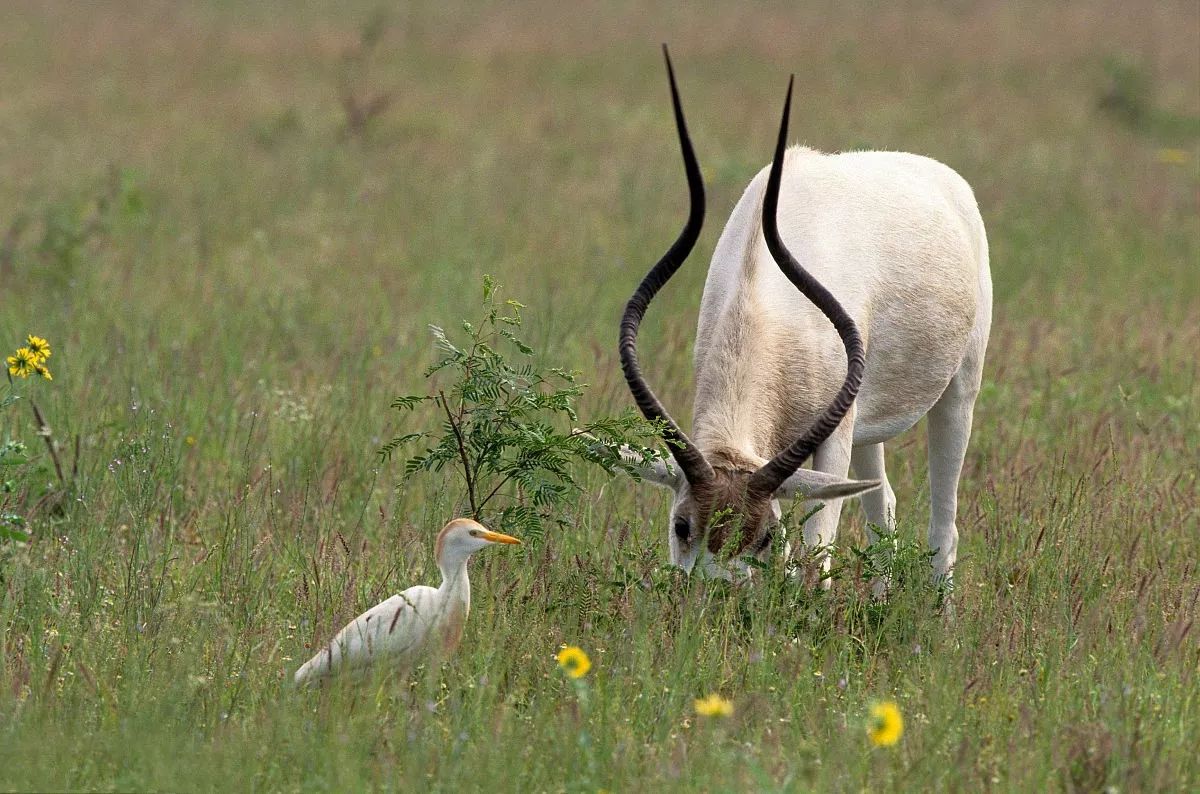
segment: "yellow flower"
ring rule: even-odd
[[[1186,149],[1172,148],[1163,148],[1158,150],[1157,154],[1157,158],[1160,162],[1169,164],[1184,165],[1190,160],[1190,154]]]
[[[193,446],[197,443],[197,439],[191,435],[187,435],[184,440],[185,444],[189,446]]]
[[[47,367],[43,364],[35,364],[35,369],[38,374],[48,381],[52,381],[53,377]]]
[[[694,700],[694,707],[697,714],[708,717],[726,717],[732,715],[734,709],[732,701],[727,699],[717,693],[713,693],[704,698]]]
[[[50,346],[46,339],[31,334],[27,336],[27,348],[35,357],[38,363],[44,363],[52,354]]]
[[[556,658],[559,664],[569,677],[576,679],[581,678],[587,674],[591,667],[591,661],[587,654],[577,646],[563,646]]]
[[[892,701],[881,701],[873,704],[870,709],[870,714],[867,724],[867,732],[870,742],[876,747],[887,747],[895,745],[903,734],[904,722],[900,711],[896,703]]]
[[[39,362],[35,354],[27,348],[22,347],[17,350],[15,354],[6,358],[9,374],[24,378],[28,377],[36,371],[35,368]]]

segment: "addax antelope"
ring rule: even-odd
[[[895,497],[884,470],[884,444],[927,416],[931,509],[928,536],[935,578],[947,583],[958,552],[957,492],[980,382],[991,317],[991,285],[985,229],[971,188],[953,169],[931,159],[906,153],[869,151],[828,154],[786,144],[792,89],[790,82],[773,163],[753,179],[732,212],[715,248],[701,301],[694,357],[696,384],[692,438],[669,416],[641,373],[636,346],[639,326],[652,299],[683,263],[698,238],[704,215],[704,190],[668,55],[668,78],[692,205],[685,228],[669,251],[649,272],[628,303],[620,327],[620,356],[625,377],[642,414],[663,424],[669,459],[642,463],[643,477],[674,490],[669,532],[671,561],[690,571],[698,561],[712,575],[730,575],[721,558],[765,557],[778,530],[780,498],[799,497],[827,502],[803,525],[804,544],[818,553],[826,573],[843,498],[859,493],[869,523],[890,530],[895,526]],[[846,479],[851,465],[859,481]],[[812,456],[812,470],[800,468]]]

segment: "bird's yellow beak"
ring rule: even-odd
[[[490,542],[508,544],[521,544],[522,542],[517,538],[501,533],[490,531],[486,531],[480,534],[480,537]]]

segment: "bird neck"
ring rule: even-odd
[[[470,588],[467,569],[467,563],[468,557],[463,557],[459,559],[453,558],[440,561],[439,566],[443,579],[439,590],[446,595],[460,594],[464,600],[469,600]]]

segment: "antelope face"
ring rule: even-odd
[[[749,555],[764,560],[770,547],[773,525],[778,521],[779,509],[775,499],[749,499],[747,492],[748,479],[753,473],[719,468],[713,470],[713,478],[694,489],[685,479],[676,490],[670,514],[669,545],[672,563],[690,572],[698,562],[706,575],[716,578],[727,578],[750,572],[742,558]]]
[[[710,468],[711,475],[692,483],[670,457],[665,461],[652,461],[639,468],[643,480],[672,489],[673,497],[668,525],[668,543],[671,562],[689,572],[698,566],[709,577],[730,579],[748,574],[751,568],[743,560],[750,558],[767,561],[773,538],[778,535],[781,516],[780,498],[799,498],[822,500],[852,496],[877,487],[879,481],[856,481],[805,469],[797,470],[770,496],[756,495],[753,480],[755,472],[719,467]]]

